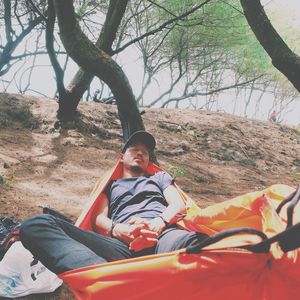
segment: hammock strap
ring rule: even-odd
[[[299,185],[297,190],[293,198],[291,199],[290,203],[287,208],[287,228],[291,227],[293,224],[293,215],[295,206],[296,206],[300,199],[300,185]]]
[[[295,206],[297,205],[300,199],[300,185],[299,183],[297,190],[285,198],[280,204],[275,211],[279,214],[282,208],[286,203],[290,202],[287,208],[287,228],[291,227],[293,224],[293,215]]]
[[[249,251],[256,252],[262,252],[259,250],[269,246],[274,242],[278,242],[283,252],[287,252],[296,249],[300,247],[300,223],[298,223],[286,229],[282,232],[257,244],[253,245],[248,245],[241,247],[244,249],[251,250]]]
[[[235,235],[243,233],[253,234],[257,235],[262,238],[262,242],[256,244],[250,245],[244,245],[233,247],[234,248],[244,249],[256,253],[265,253],[269,252],[271,244],[275,242],[278,242],[283,252],[287,252],[295,249],[300,247],[300,223],[298,223],[289,227],[282,232],[269,238],[263,233],[257,230],[250,228],[244,228],[244,227],[227,230],[222,231],[212,236],[207,238],[200,242],[193,243],[184,250],[188,254],[193,254],[200,253],[203,248],[213,244],[225,238]]]
[[[222,231],[199,242],[194,243],[190,245],[186,248],[186,253],[191,254],[199,253],[203,248],[213,244],[225,238],[235,235],[243,233],[258,235],[260,237],[264,240],[268,239],[266,235],[262,232],[252,228],[242,227],[238,228],[236,228]],[[266,248],[264,244],[261,249],[262,251],[260,252],[267,252],[269,251],[269,247]],[[241,247],[236,247],[239,248],[243,248],[243,246],[239,246]]]
[[[282,208],[286,203],[290,202],[293,197],[294,197],[296,193],[296,189],[295,191],[282,200],[276,209],[277,214],[279,214],[280,213]]]

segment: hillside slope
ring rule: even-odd
[[[67,124],[62,128],[56,121],[57,102],[50,99],[16,95],[0,94],[0,214],[14,217],[20,221],[29,216],[41,212],[41,206],[49,205],[76,220],[94,184],[103,172],[115,164],[122,145],[122,136],[115,106],[95,103],[81,103],[80,108],[80,121]],[[300,131],[289,127],[237,117],[222,113],[173,109],[146,109],[143,118],[147,130],[155,135],[158,144],[156,154],[160,165],[176,177],[177,183],[202,207],[251,191],[259,190],[276,183],[284,183],[295,187],[300,178]]]
[[[115,106],[92,103],[84,103],[80,105],[81,121],[76,124],[67,124],[68,128],[55,128],[57,103],[48,99],[14,95],[0,95],[1,116],[0,145],[0,173],[4,178],[5,183],[1,184],[1,214],[9,213],[21,219],[38,211],[37,205],[49,205],[75,217],[79,214],[88,195],[97,179],[109,168],[115,164],[122,145],[121,131]],[[261,189],[276,183],[296,184],[299,176],[300,168],[300,132],[291,128],[264,122],[241,118],[221,113],[168,109],[146,109],[143,117],[147,130],[155,135],[158,145],[156,154],[160,164],[171,173],[177,174],[177,182],[199,205],[204,206],[253,190]]]

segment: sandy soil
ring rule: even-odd
[[[7,126],[0,127],[0,174],[4,180],[0,184],[0,214],[12,217],[20,221],[29,216],[41,212],[41,207],[47,205],[75,220],[81,211],[94,185],[103,172],[115,164],[122,145],[122,136],[115,106],[92,103],[82,103],[79,109],[81,117],[79,122],[58,126],[56,118],[57,102],[51,99],[16,95],[2,95],[0,97],[0,109],[13,109],[24,105],[29,108],[32,120],[31,126],[25,125],[20,121],[13,121]],[[237,117],[227,114],[202,111],[192,111],[177,109],[146,109],[143,118],[147,130],[155,135],[158,145],[156,153],[160,165],[176,177],[177,183],[202,207],[251,191],[259,190],[276,183],[282,183],[294,186],[300,181],[300,130],[276,124]],[[50,295],[36,295],[22,299],[74,299],[65,287]]]

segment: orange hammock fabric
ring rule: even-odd
[[[300,294],[300,262],[297,249],[284,253],[275,242],[268,253],[254,253],[241,249],[231,247],[249,244],[257,243],[261,240],[255,236],[247,234],[239,234],[225,239],[205,248],[198,254],[186,254],[185,249],[170,253],[146,256],[91,266],[65,272],[59,276],[69,287],[78,299],[141,299],[145,300],[160,299],[204,299],[215,300],[219,299],[268,300],[275,300],[298,299]],[[249,227],[262,231],[270,238],[285,229],[286,225],[284,216],[279,216],[275,209],[282,200],[295,190],[285,185],[275,185],[262,191],[251,193],[217,204],[201,209],[176,185],[187,206],[187,216],[178,224],[188,230],[199,231],[212,235],[226,229],[241,227]],[[120,178],[122,174],[122,166],[120,161],[113,170],[107,173],[101,181],[97,183],[91,195],[89,202],[78,219],[76,225],[87,230],[92,230],[97,214],[103,191],[110,180]],[[148,168],[148,173],[152,174],[162,169],[151,163]]]

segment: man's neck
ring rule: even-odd
[[[124,168],[123,169],[123,174],[122,178],[128,178],[137,177],[144,176],[145,174],[145,172],[144,171],[140,172],[135,172],[134,170],[130,169],[129,170]]]

